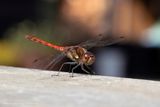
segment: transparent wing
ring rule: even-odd
[[[55,66],[62,61],[66,56],[62,53],[60,54],[59,54],[55,57],[53,57],[50,61],[44,68],[44,69],[51,70],[57,67]]]
[[[33,67],[32,65],[33,68],[44,69],[50,70],[53,69],[55,70],[58,65],[56,64],[59,64],[65,57],[66,56],[62,53],[60,54],[56,54],[55,56],[55,54],[44,56],[41,57],[33,61]]]
[[[121,42],[123,39],[123,37],[115,38],[109,36],[105,38],[101,37],[95,38],[91,40],[89,40],[85,42],[80,43],[78,46],[85,47],[83,48],[90,49],[94,47],[100,47],[107,46]]]

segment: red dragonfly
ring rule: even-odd
[[[60,72],[63,67],[63,66],[67,64],[72,65],[77,64],[77,65],[73,67],[71,71],[72,75],[71,75],[73,78],[73,73],[75,69],[79,66],[80,66],[83,71],[87,73],[90,73],[84,68],[84,64],[88,69],[88,66],[93,64],[95,62],[95,58],[94,54],[88,51],[88,49],[95,47],[111,45],[112,44],[119,42],[121,39],[117,38],[119,39],[108,38],[104,40],[101,35],[98,38],[84,42],[81,43],[77,45],[73,46],[59,46],[45,41],[32,35],[27,35],[25,38],[34,42],[36,42],[49,47],[56,49],[56,50],[61,52],[62,53],[55,58],[47,65],[46,69],[51,69],[54,65],[55,67],[56,62],[60,61],[61,60],[66,56],[73,61],[71,62],[66,62],[62,64],[59,70]],[[60,73],[56,74],[59,75],[59,74]]]

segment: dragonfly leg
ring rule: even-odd
[[[81,65],[81,69],[85,72],[89,74],[91,73],[89,72],[84,68],[84,67],[82,63]]]
[[[97,74],[94,72],[96,71],[91,70],[91,68],[89,66],[85,65],[87,68],[88,69],[92,72],[93,75]]]
[[[77,64],[77,65],[73,67],[71,73],[71,77],[73,77],[74,70],[79,66],[81,65],[79,64]]]
[[[77,63],[75,62],[64,62],[61,66],[59,70],[60,71],[61,71],[64,65],[73,65]],[[70,68],[69,69],[70,71]]]
[[[60,72],[64,66],[65,65],[70,65],[69,68],[69,73],[70,71],[71,64],[72,65],[76,64],[76,62],[65,62],[61,65],[60,69],[59,69],[57,74],[55,75],[58,76],[59,76]],[[53,75],[52,74],[52,76],[53,76]]]

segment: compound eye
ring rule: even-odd
[[[85,53],[85,57],[88,57],[87,53],[86,55]]]

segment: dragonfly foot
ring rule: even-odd
[[[51,77],[55,76],[59,76],[59,72],[58,74],[52,74]]]
[[[68,76],[71,77],[75,77],[72,75]]]

